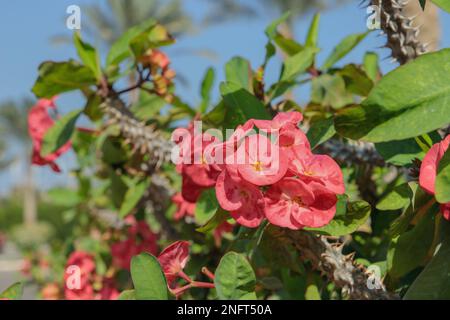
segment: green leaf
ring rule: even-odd
[[[148,188],[149,184],[149,180],[143,180],[129,187],[126,193],[123,201],[119,211],[119,216],[122,218],[126,217],[138,204],[141,199]]]
[[[409,183],[405,183],[394,187],[394,189],[379,201],[376,207],[379,210],[386,211],[391,210],[395,210],[403,208],[411,202],[414,195]]]
[[[213,87],[215,78],[215,73],[214,69],[212,67],[208,68],[205,74],[201,84],[201,92],[202,102],[200,108],[200,112],[203,113],[206,111],[211,100],[211,91]]]
[[[320,104],[324,106],[330,106],[335,109],[339,109],[353,102],[353,98],[351,94],[347,92],[345,83],[344,79],[340,76],[336,74],[334,75],[324,74],[316,77],[312,80],[311,91],[311,100],[313,103]]]
[[[448,234],[440,246],[438,251],[412,284],[404,297],[405,300],[438,300],[436,299],[446,300],[450,299],[450,238]]]
[[[214,282],[219,299],[226,300],[256,299],[255,291],[256,279],[253,269],[247,260],[243,255],[233,252],[229,252],[223,256],[216,270]]]
[[[306,47],[301,51],[285,60],[283,70],[280,81],[294,81],[298,76],[306,71],[313,64],[315,55],[318,51],[318,48]]]
[[[305,300],[312,300],[314,301],[321,300],[321,296],[318,288],[316,284],[312,283],[308,285],[307,286],[305,294]]]
[[[440,7],[440,8],[448,13],[450,13],[450,2],[447,0],[432,0],[436,5]]]
[[[151,119],[154,119],[156,115],[158,115],[161,110],[167,103],[164,99],[155,94],[151,94],[143,90],[140,91],[139,99],[136,103],[132,105],[131,110],[136,117],[142,121],[147,121]]]
[[[168,296],[166,279],[157,258],[147,253],[143,253],[133,257],[131,261],[131,275],[135,290],[135,295],[137,300],[168,300]]]
[[[51,202],[52,204],[65,206],[69,207],[73,207],[79,204],[82,200],[77,190],[70,189],[58,187],[50,190],[47,192],[47,196]]]
[[[98,143],[102,142],[100,146],[101,156],[101,160],[107,164],[117,165],[122,164],[127,161],[128,157],[126,150],[124,150],[123,145],[119,139],[112,136],[106,136],[104,140],[102,134],[101,139],[97,140]]]
[[[224,124],[224,128],[235,128],[237,125],[242,124],[246,121],[252,118],[257,119],[270,119],[270,116],[263,103],[249,92],[237,84],[229,82],[225,82],[220,85],[220,91],[224,100],[226,109],[225,113]]]
[[[342,236],[350,234],[357,230],[358,228],[366,222],[370,215],[371,209],[370,205],[367,202],[363,201],[348,202],[346,198],[341,196],[338,202],[337,207],[336,214],[332,221],[327,225],[323,227],[319,228],[304,228],[308,230],[314,231],[320,234],[334,236]]]
[[[281,35],[277,35],[273,40],[278,47],[285,53],[289,56],[293,56],[293,55],[297,54],[304,49],[304,46],[303,46],[294,40],[292,39],[287,38]]]
[[[266,28],[265,33],[269,40],[268,44],[266,46],[266,50],[265,65],[270,57],[274,55],[276,50],[272,43],[272,41],[285,53],[289,56],[296,54],[301,51],[304,47],[293,39],[289,39],[285,37],[278,32],[278,28],[281,23],[286,23],[290,16],[290,12],[286,12],[283,16],[275,20]]]
[[[396,69],[388,74],[378,82],[362,105],[348,108],[339,111],[335,119],[336,130],[342,135],[354,139],[361,139],[373,142],[382,142],[396,140],[403,140],[436,130],[450,122],[450,77],[450,49],[445,49],[440,51],[423,55],[415,60]]]
[[[349,92],[362,96],[367,96],[373,87],[373,82],[366,74],[361,68],[353,64],[349,64],[337,72],[343,78],[345,82],[345,86]]]
[[[76,122],[81,114],[83,110],[75,110],[59,118],[55,123],[46,133],[43,140],[41,152],[42,155],[45,156],[55,152],[67,143],[71,138],[74,132]]]
[[[156,24],[156,21],[153,19],[149,19],[136,26],[131,28],[126,32],[118,39],[116,41],[112,46],[107,57],[107,66],[116,65],[120,64],[124,60],[131,56],[131,50],[129,45],[132,39],[139,35],[145,30]]]
[[[446,203],[450,202],[450,147],[445,153],[443,157],[439,163],[435,187],[436,195],[435,193],[436,198],[439,203]]]
[[[221,127],[225,119],[226,108],[225,104],[223,100],[221,100],[213,109],[204,116],[203,115],[202,120],[216,127]]]
[[[421,188],[419,186],[417,182],[410,182],[410,187],[413,193],[413,197],[409,206],[404,209],[403,213],[399,217],[393,221],[389,229],[389,234],[392,238],[396,237],[400,235],[407,230],[409,226],[413,220],[417,215],[425,210],[429,211],[430,201],[434,201],[432,197]]]
[[[213,230],[228,219],[230,218],[230,214],[226,211],[219,207],[215,213],[208,222],[207,222],[201,227],[196,229],[197,232],[206,233]]]
[[[233,57],[225,66],[225,70],[226,78],[227,82],[238,85],[243,88],[249,91],[249,92],[253,92],[252,83],[252,74],[251,67],[249,61],[241,57]]]
[[[136,297],[135,290],[126,290],[122,292],[121,293],[118,298],[118,300],[136,300]]]
[[[426,214],[415,227],[408,231],[393,239],[390,245],[387,256],[388,272],[391,277],[395,278],[399,278],[423,264],[434,239],[435,214]]]
[[[331,116],[330,118],[321,119],[312,123],[307,133],[307,136],[312,148],[313,149],[328,140],[334,136],[336,132],[334,128],[334,120]]]
[[[363,63],[363,67],[368,77],[375,83],[377,82],[379,73],[378,59],[378,55],[376,53],[372,52],[367,52],[364,56]]]
[[[369,32],[354,34],[346,37],[335,47],[331,54],[330,54],[321,68],[323,70],[327,70],[333,66],[346,55],[355,47],[367,36]]]
[[[91,93],[87,98],[87,101],[83,112],[90,120],[95,122],[103,118],[103,113],[101,109],[100,110],[100,105],[102,101],[101,97],[95,93]]]
[[[196,203],[195,212],[195,218],[198,224],[203,225],[211,219],[217,211],[219,206],[216,198],[215,189],[211,188],[203,191],[200,196]]]
[[[418,144],[415,138],[410,138],[410,139],[377,143],[375,145],[376,149],[384,159],[385,161],[394,165],[401,166],[410,166],[415,158],[422,159],[426,154]],[[433,132],[429,135],[432,143],[440,141],[441,139],[440,135],[436,132]]]
[[[378,151],[385,161],[394,165],[402,166],[411,164],[413,159],[417,158],[420,159],[425,155],[414,139],[409,139],[397,141],[384,142],[375,144],[376,150]]]
[[[159,24],[154,24],[140,33],[130,40],[129,45],[133,54],[135,58],[139,58],[147,53],[149,49],[152,49],[171,44],[175,41],[168,32],[166,28]]]
[[[32,90],[35,95],[40,98],[51,98],[59,94],[73,90],[85,88],[96,84],[96,78],[91,69],[72,60],[65,62],[52,62],[50,61],[42,63],[39,67],[39,76],[34,85]]]
[[[428,134],[424,134],[420,136],[414,138],[416,142],[422,150],[423,152],[427,153],[432,146],[433,144],[433,142],[431,138]]]
[[[4,291],[0,294],[0,299],[4,299],[17,300],[21,299],[23,294],[23,287],[24,287],[23,283],[19,282],[17,282],[9,287]]]
[[[109,196],[114,206],[118,209],[120,208],[124,200],[125,195],[127,191],[127,186],[125,182],[124,181],[123,176],[120,175],[113,170],[110,170],[109,175],[110,184],[109,188],[110,193]]]
[[[265,48],[265,56],[263,65],[262,66],[264,70],[265,68],[272,57],[275,56],[276,52],[276,48],[270,40],[269,40],[266,45]]]
[[[265,29],[265,33],[268,38],[272,40],[278,33],[277,30],[280,24],[281,24],[287,21],[291,14],[289,11],[287,12],[286,12],[279,18],[270,23],[268,27]]]
[[[318,34],[319,30],[320,14],[316,13],[313,18],[310,25],[306,39],[305,46],[312,47],[317,47],[318,45]]]
[[[82,41],[80,34],[76,31],[74,34],[74,44],[77,51],[78,55],[85,66],[91,69],[95,75],[97,80],[100,80],[102,77],[102,73],[100,63],[100,59],[97,51],[94,47],[87,43]]]

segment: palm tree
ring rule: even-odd
[[[34,185],[33,181],[32,166],[30,158],[31,150],[31,141],[28,135],[28,127],[27,116],[30,109],[34,103],[31,99],[25,98],[18,102],[14,101],[4,102],[0,104],[0,122],[5,129],[2,135],[4,147],[8,146],[13,155],[13,159],[4,163],[9,165],[13,162],[22,161],[26,168],[23,187],[24,193],[24,207],[23,211],[25,224],[31,225],[35,223],[37,219],[36,198]]]
[[[322,11],[327,9],[331,9],[342,4],[349,0],[263,0],[270,8],[275,8],[277,11],[277,15],[280,15],[290,10],[291,14],[285,22],[280,25],[280,31],[285,37],[292,38],[294,37],[293,32],[294,24],[296,20],[309,14],[313,12]]]
[[[157,20],[168,29],[171,34],[175,36],[179,36],[193,30],[193,23],[190,16],[184,11],[181,0],[125,0],[107,0],[108,7],[106,9],[97,4],[85,7],[84,11],[88,17],[88,30],[92,33],[104,43],[109,45],[119,38],[128,29],[150,18]]]
[[[294,24],[297,19],[309,14],[314,11],[320,11],[340,5],[349,0],[262,0],[264,7],[272,13],[275,8],[275,16],[279,16],[288,11],[292,14],[289,17],[284,23],[280,25],[280,31],[285,37],[292,38],[294,33],[292,32]],[[222,22],[228,19],[234,19],[239,16],[246,17],[258,17],[258,12],[255,6],[247,5],[238,0],[217,0],[213,2],[214,8],[204,21],[208,23],[213,23]]]

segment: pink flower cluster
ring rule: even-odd
[[[64,274],[64,292],[66,300],[114,300],[118,298],[119,294],[118,290],[115,288],[114,281],[109,278],[102,277],[96,274],[96,267],[94,257],[89,253],[82,251],[75,251],[70,256],[66,265],[66,271]],[[73,266],[79,267],[79,272],[69,272]],[[72,287],[72,283],[79,287]],[[93,289],[101,286],[99,290]]]
[[[427,153],[422,162],[420,170],[419,183],[422,188],[431,195],[435,195],[435,186],[437,171],[439,164],[445,153],[449,147],[450,143],[450,134],[446,138],[439,143],[434,144]],[[446,204],[441,204],[440,209],[445,219],[450,220],[450,203],[444,203]]]
[[[178,170],[182,176],[182,198],[186,201],[195,203],[203,189],[214,187],[219,205],[225,210],[229,211],[232,217],[241,225],[252,228],[257,227],[266,217],[272,224],[296,230],[305,227],[320,227],[326,225],[334,216],[336,209],[337,195],[345,192],[343,176],[339,166],[333,159],[325,155],[316,155],[312,153],[309,141],[298,125],[303,118],[300,112],[284,112],[279,114],[272,120],[250,120],[237,128],[231,136],[224,142],[207,133],[185,135],[178,133],[174,134],[182,139],[176,139],[180,150],[180,157],[184,159],[178,165]],[[190,133],[194,131],[189,127]]]
[[[134,217],[130,217],[126,219],[129,224],[126,239],[116,242],[111,245],[111,254],[113,258],[113,265],[122,269],[129,270],[132,257],[139,254],[144,251],[155,255],[158,250],[157,242],[158,238],[156,234],[153,233],[148,225],[145,221],[136,221]]]
[[[28,124],[29,134],[32,140],[33,146],[32,162],[34,165],[43,166],[48,165],[56,172],[60,172],[60,168],[54,161],[71,148],[71,142],[68,142],[56,151],[48,155],[44,156],[41,155],[41,150],[44,137],[48,130],[54,125],[54,121],[48,111],[52,109],[56,111],[55,98],[50,99],[40,99],[31,109],[28,116]]]

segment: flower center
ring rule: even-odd
[[[259,172],[263,170],[263,166],[261,161],[257,161],[252,165],[254,169],[254,170]]]
[[[299,206],[304,207],[305,205],[305,204],[302,200],[300,196],[295,196],[297,197],[294,197],[290,200],[295,203]]]
[[[304,175],[310,176],[314,176],[315,174],[316,173],[311,170],[305,170],[304,173]]]
[[[240,190],[240,191],[239,193],[242,198],[247,199],[249,198],[249,194],[244,190]]]

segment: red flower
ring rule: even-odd
[[[189,258],[189,242],[185,241],[177,241],[166,248],[162,251],[158,258],[161,265],[163,271],[166,277],[169,287],[172,287],[173,283],[183,270],[186,265]]]
[[[265,210],[266,217],[272,224],[296,230],[306,227],[321,227],[329,223],[334,216],[336,209],[337,198],[335,194],[329,191],[322,186],[314,182],[307,184],[295,178],[285,178],[270,188],[265,196],[266,201]]]
[[[66,272],[64,273],[65,291],[65,296],[67,300],[89,300],[94,299],[94,291],[91,282],[93,275],[95,271],[95,264],[93,256],[91,254],[81,251],[76,251],[71,254],[67,262],[66,267]],[[72,266],[77,266],[79,269],[79,274],[77,271],[73,273],[68,272]],[[70,286],[75,284],[80,286],[77,288],[73,288]],[[78,277],[79,275],[79,279],[74,279],[70,277]],[[71,280],[75,280],[72,284]]]
[[[150,57],[152,64],[156,65],[162,69],[164,70],[168,68],[170,64],[170,60],[168,56],[166,54],[159,50],[155,49],[153,49],[151,54]]]
[[[221,171],[225,169],[225,167],[232,165],[236,165],[238,160],[237,154],[237,150],[244,140],[252,131],[255,133],[253,127],[253,118],[243,125],[239,125],[225,142],[221,143],[217,140],[206,146],[204,153],[207,163],[212,164],[216,170]]]
[[[293,173],[303,181],[308,183],[309,182],[314,181],[322,185],[333,193],[340,194],[345,193],[345,186],[342,172],[338,164],[330,157],[326,155],[312,155],[304,157],[296,157],[291,163],[290,167]]]
[[[440,210],[443,215],[445,219],[450,220],[450,203],[446,203],[448,204],[441,204],[440,209]]]
[[[200,186],[193,182],[192,178],[188,175],[184,173],[182,175],[182,189],[181,193],[183,198],[187,201],[190,202],[195,203],[199,197],[201,193],[205,188]]]
[[[109,278],[104,278],[102,282],[102,287],[97,295],[97,300],[115,300],[119,297],[120,293],[115,287],[114,280]]]
[[[253,120],[253,124],[260,129],[270,130],[271,129],[280,129],[286,125],[287,124],[291,124],[296,125],[303,120],[303,115],[299,112],[294,111],[290,112],[281,112],[276,115],[273,119],[274,120]]]
[[[435,186],[437,171],[439,164],[445,153],[449,147],[450,143],[450,134],[446,138],[439,143],[434,144],[427,153],[424,158],[421,165],[419,179],[419,183],[422,188],[431,195],[435,195]],[[445,219],[450,220],[450,203],[445,204],[441,204],[440,209]]]
[[[296,229],[306,226],[317,227],[325,225],[334,217],[337,194],[345,193],[345,189],[342,172],[337,164],[330,157],[312,154],[310,144],[306,136],[297,124],[304,118],[300,112],[279,113],[273,120],[259,120],[251,119],[242,126],[238,126],[234,133],[227,141],[220,143],[211,139],[205,143],[197,144],[210,136],[206,134],[199,134],[196,138],[192,138],[193,129],[176,131],[175,136],[183,138],[178,144],[183,150],[184,159],[201,158],[201,164],[188,165],[182,164],[177,167],[182,176],[182,198],[177,195],[174,199],[179,205],[177,216],[185,216],[187,206],[181,199],[194,203],[203,189],[215,186],[217,200],[222,209],[229,211],[232,217],[240,224],[247,227],[257,227],[266,216],[273,224]],[[265,198],[263,194],[264,186],[271,186]],[[259,133],[252,132],[254,126],[260,129]],[[220,234],[218,229],[216,240]]]
[[[288,166],[288,159],[280,154],[280,148],[272,143],[268,138],[260,134],[247,136],[239,147],[237,153],[238,160],[237,169],[243,179],[258,186],[262,186],[274,184],[282,178],[286,173]]]
[[[190,202],[184,199],[181,193],[177,193],[172,197],[172,201],[177,205],[177,211],[175,212],[174,219],[177,221],[185,217],[194,217],[195,211],[195,202]]]
[[[273,120],[254,120],[254,125],[268,133],[274,132],[278,134],[277,144],[281,147],[283,157],[287,157],[290,161],[294,155],[294,151],[307,155],[311,154],[310,144],[305,134],[298,127],[298,123],[303,120],[303,115],[299,112],[294,111],[292,112],[281,112],[276,115]]]
[[[148,252],[155,255],[157,251],[157,237],[151,230],[145,221],[139,221],[137,222],[133,219],[131,219],[131,225],[128,229],[127,235],[127,239],[111,244],[111,252],[113,259],[113,264],[119,268],[129,270],[132,257],[141,253],[142,252]]]
[[[172,136],[179,148],[179,154],[177,154],[178,161],[177,170],[181,173],[183,178],[182,191],[182,195],[184,199],[190,202],[195,202],[204,188],[210,187],[214,186],[217,178],[220,172],[215,166],[211,165],[206,161],[205,150],[209,145],[215,142],[215,138],[210,135],[195,132],[193,125],[190,125],[188,129],[177,129]]]
[[[450,143],[450,135],[443,140],[439,143],[434,144],[427,153],[424,158],[421,165],[420,172],[419,181],[420,185],[424,190],[433,195],[435,194],[435,182],[437,174],[437,169],[441,160],[448,148]]]
[[[54,121],[50,116],[47,109],[55,109],[56,107],[54,103],[55,98],[52,99],[42,99],[38,101],[36,105],[31,108],[28,117],[28,124],[29,134],[32,140],[33,146],[32,163],[41,166],[49,165],[56,172],[60,172],[60,169],[55,162],[61,155],[69,150],[72,144],[69,142],[53,153],[45,156],[41,156],[42,142],[47,131],[54,125]]]
[[[225,169],[218,178],[216,186],[216,194],[218,202],[223,209],[230,211],[231,216],[240,224],[250,228],[258,227],[264,218],[264,200],[263,195],[257,186],[236,177],[232,177]]]

